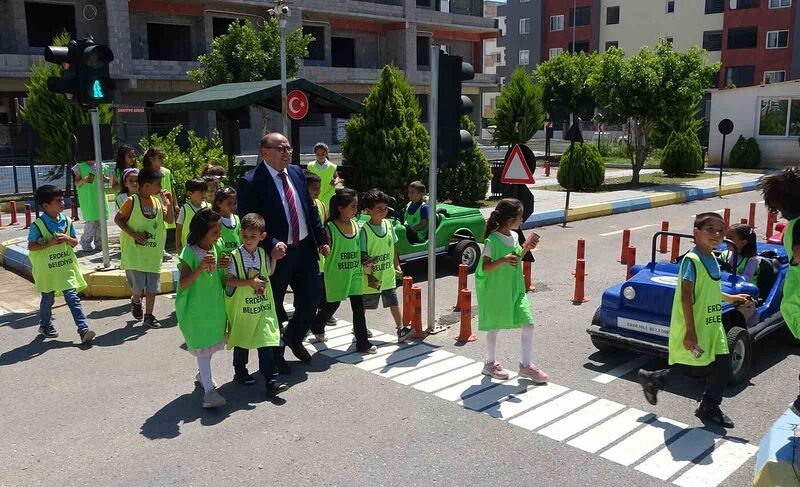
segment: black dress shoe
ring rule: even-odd
[[[267,382],[266,389],[266,393],[267,397],[273,397],[282,392],[288,390],[288,385],[276,379],[272,379]]]
[[[245,371],[246,372],[238,372],[234,374],[234,381],[241,385],[251,386],[256,384],[256,379],[252,375]]]
[[[301,342],[286,342],[286,344],[290,349],[297,359],[305,363],[309,363],[312,359],[311,355]]]
[[[695,416],[701,420],[713,423],[726,428],[734,428],[734,423],[729,417],[722,412],[719,406],[702,403],[695,412]]]
[[[291,367],[282,356],[276,358],[276,367],[279,374],[283,375],[287,375],[291,373]]]

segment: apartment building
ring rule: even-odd
[[[746,86],[800,78],[800,44],[795,37],[800,28],[800,14],[795,0],[508,0],[507,5],[498,8],[498,15],[506,17],[509,32],[498,40],[498,45],[506,48],[507,64],[498,74],[505,77],[518,66],[533,66],[566,51],[604,51],[614,45],[631,55],[644,46],[653,46],[661,36],[672,42],[676,50],[684,51],[692,46],[701,46],[709,51],[709,62],[722,62],[717,84],[722,88],[729,86]]]
[[[119,140],[132,141],[149,132],[163,132],[178,123],[191,126],[203,134],[216,125],[214,114],[204,112],[172,114],[156,114],[150,109],[156,102],[199,89],[185,74],[198,66],[197,56],[209,51],[212,40],[225,32],[231,22],[239,18],[262,26],[268,4],[237,0],[208,2],[140,0],[75,0],[58,3],[18,0],[8,0],[0,4],[0,14],[14,21],[0,35],[0,123],[19,123],[19,108],[24,102],[31,63],[42,61],[43,47],[49,44],[54,35],[66,29],[74,38],[92,34],[98,42],[107,43],[116,55],[110,70],[117,84],[117,114],[115,122]],[[484,73],[484,41],[498,36],[494,18],[484,18],[484,0],[294,0],[288,29],[299,29],[315,37],[299,75],[357,100],[362,100],[377,79],[383,66],[392,63],[404,70],[420,99],[426,118],[430,75],[429,45],[437,44],[450,53],[459,55],[475,66],[476,78],[466,83],[464,91],[479,107],[481,90],[496,90],[497,75]],[[335,145],[341,140],[343,121],[333,119],[328,115],[312,115],[303,122],[301,139],[326,141]],[[262,117],[257,110],[244,111],[239,116],[243,150],[254,151],[261,133]],[[271,126],[279,129],[278,117],[274,115]],[[475,122],[480,123],[479,113],[475,113]]]
[[[482,130],[479,133],[482,141],[487,142],[491,139],[491,135],[487,129],[489,119],[494,116],[494,112],[496,99],[499,94],[499,89],[503,85],[505,80],[498,77],[498,84],[496,89],[484,91],[481,96],[481,114],[480,112]],[[505,65],[505,48],[498,46],[497,38],[483,40],[483,51],[484,55],[483,64],[483,69],[485,74],[497,74],[497,70]],[[503,36],[506,31],[505,18],[497,15],[497,8],[505,3],[495,0],[484,0],[484,17],[496,19],[499,32],[499,36]]]

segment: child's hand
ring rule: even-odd
[[[216,267],[216,263],[214,255],[211,253],[207,253],[203,258],[201,262],[201,266],[206,270],[213,273]]]
[[[510,253],[500,259],[503,262],[510,265],[510,266],[515,267],[517,266],[519,261],[519,257],[512,253]]]
[[[260,294],[263,290],[265,287],[265,281],[262,279],[258,277],[254,277],[249,284],[251,288]]]
[[[524,251],[527,252],[533,250],[538,244],[540,239],[539,235],[535,233],[531,233],[522,246]]]
[[[148,236],[147,232],[133,232],[132,236],[137,244],[142,245],[143,245],[147,242],[148,238]]]
[[[165,190],[161,190],[160,193],[161,199],[165,206],[171,206],[171,202],[169,193]]]
[[[226,268],[230,265],[231,259],[229,255],[225,255],[219,258],[219,266],[225,268]]]
[[[737,294],[735,295],[731,295],[728,301],[729,302],[734,305],[737,306],[750,302],[754,302],[755,300],[751,295],[747,294]]]
[[[331,254],[330,253],[330,246],[326,244],[325,245],[319,246],[318,249],[319,253],[324,257],[326,257]]]
[[[94,174],[91,173],[85,178],[86,182],[91,183],[94,181]]]
[[[683,345],[686,350],[692,351],[697,345],[697,337],[695,331],[687,331],[684,337],[683,341]]]
[[[52,242],[56,242],[52,245],[59,244],[69,241],[66,235],[62,233],[55,233],[54,238],[53,237]]]
[[[398,265],[394,267],[395,276],[398,277],[402,277],[403,273],[403,272],[400,266]]]

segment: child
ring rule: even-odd
[[[112,189],[124,189],[124,170],[136,167],[135,152],[134,148],[128,145],[124,144],[118,148],[115,168],[112,174],[111,183]]]
[[[138,193],[138,169],[134,168],[129,168],[124,170],[123,174],[120,180],[121,184],[120,191],[116,198],[115,202],[118,210],[119,210],[127,199],[132,195]]]
[[[225,255],[229,254],[236,249],[242,244],[242,230],[239,216],[235,214],[237,203],[237,195],[235,190],[229,186],[216,191],[213,201],[212,210],[220,214],[222,223],[221,232],[221,237],[218,243],[218,251]]]
[[[79,162],[72,169],[75,180],[75,185],[78,196],[78,200],[85,226],[80,242],[82,250],[88,252],[92,250],[92,242],[94,242],[94,248],[99,250],[102,246],[101,235],[99,223],[101,213],[99,208],[97,184],[103,184],[95,178],[97,169],[95,161]],[[101,163],[102,181],[108,181],[108,173],[109,169],[107,164]],[[104,197],[104,217],[109,215],[108,201]]]
[[[153,314],[155,299],[160,290],[160,274],[167,223],[173,221],[174,213],[173,207],[166,191],[161,189],[162,174],[151,167],[142,169],[138,174],[139,192],[126,200],[115,216],[115,223],[120,227],[121,261],[120,268],[124,269],[132,292],[131,303],[131,312],[135,320],[143,319],[143,325],[152,328],[161,328]],[[143,314],[141,301],[143,293],[145,297],[145,309]]]
[[[207,190],[207,184],[203,179],[195,178],[186,181],[185,185],[186,195],[186,201],[180,210],[176,220],[176,224],[175,243],[176,249],[182,249],[187,240],[187,237],[192,219],[199,210],[209,206],[205,199]]]
[[[209,164],[203,168],[200,177],[207,183],[208,187],[206,195],[206,201],[213,201],[218,190],[224,187],[222,184],[222,180],[226,175],[225,167]]]
[[[249,374],[247,368],[249,349],[258,349],[259,367],[266,382],[266,392],[269,397],[286,390],[288,386],[277,379],[278,372],[274,358],[280,339],[280,330],[269,278],[275,268],[275,259],[268,259],[266,252],[259,244],[266,237],[264,218],[255,213],[249,213],[243,217],[241,228],[243,244],[231,253],[225,283],[228,288],[226,295],[226,307],[228,323],[228,334],[227,349],[233,348],[234,381],[244,385],[254,385],[256,380]]]
[[[354,330],[357,351],[370,354],[377,354],[377,349],[369,340],[363,301],[363,273],[360,258],[360,246],[358,236],[358,226],[354,218],[358,210],[358,200],[355,190],[343,188],[336,191],[331,202],[330,215],[326,225],[326,231],[331,250],[324,263],[324,282],[326,297],[326,302],[322,304],[312,323],[311,330],[315,335],[324,335],[324,325],[338,308],[341,301],[349,298],[353,315]]]
[[[781,314],[794,336],[800,339],[800,223],[800,196],[800,166],[786,167],[782,172],[769,175],[762,178],[760,185],[766,206],[772,211],[780,211],[783,218],[787,219],[788,223],[784,233],[783,242],[790,264],[783,287],[783,295],[780,307]],[[800,394],[792,405],[792,410],[800,416]]]
[[[180,274],[175,306],[179,327],[185,340],[188,351],[197,358],[199,373],[197,378],[204,390],[202,408],[213,408],[223,406],[228,402],[216,391],[211,370],[211,358],[214,353],[225,348],[226,315],[223,282],[225,270],[230,262],[229,256],[218,257],[215,245],[220,236],[221,221],[218,214],[207,208],[202,208],[191,222],[186,245],[183,249],[179,258],[179,270]]]
[[[160,147],[150,147],[145,153],[143,157],[143,167],[148,168],[153,168],[162,174],[161,187],[169,197],[170,201],[177,205],[178,199],[174,188],[175,180],[170,170],[163,166],[165,153]],[[167,236],[165,246],[165,250],[175,250],[180,251],[179,247],[172,249],[172,244],[177,241],[176,232],[176,226],[175,222],[168,222],[166,227],[167,229]],[[160,195],[157,195],[163,207],[165,202]]]
[[[737,262],[734,262],[734,252],[727,250],[723,251],[720,257],[724,263],[727,263],[731,270],[736,269],[736,273],[743,278],[745,282],[756,283],[759,271],[759,259],[757,255],[756,234],[753,228],[746,224],[739,223],[730,226],[726,233],[726,238],[734,242],[737,249]]]
[[[363,205],[366,213],[370,216],[370,220],[363,225],[360,231],[361,260],[364,267],[363,292],[365,309],[377,309],[379,299],[383,302],[383,308],[389,308],[395,323],[398,343],[404,342],[409,336],[412,331],[410,327],[403,327],[396,289],[396,280],[398,275],[402,275],[396,245],[398,239],[391,224],[386,218],[388,212],[389,196],[376,188],[368,191],[364,194]]]
[[[423,199],[426,193],[426,187],[421,181],[413,181],[408,186],[408,193],[409,202],[406,207],[404,213],[404,220],[408,242],[411,243],[420,243],[427,240],[429,212],[429,208]]]
[[[336,190],[335,186],[340,182],[336,166],[332,162],[328,160],[328,147],[325,143],[319,142],[314,147],[314,152],[316,160],[307,165],[308,172],[315,174],[321,179],[321,190],[318,199],[328,206]]]
[[[539,384],[548,382],[549,376],[538,367],[531,362],[533,330],[533,319],[525,287],[522,268],[519,264],[522,254],[531,250],[539,243],[535,233],[526,247],[520,246],[515,231],[521,224],[523,211],[522,203],[515,199],[501,199],[488,219],[484,237],[485,243],[482,258],[479,262],[475,277],[479,317],[478,330],[487,331],[487,346],[488,356],[481,373],[503,381],[509,378],[509,374],[495,358],[497,334],[500,329],[522,328],[521,339],[522,351],[519,366],[519,375]]]
[[[313,202],[322,223],[326,222],[328,218],[328,205],[319,199],[321,191],[321,179],[317,174],[310,172],[306,172],[305,177],[310,198]],[[319,253],[318,263],[324,283],[324,266],[325,256]],[[337,319],[332,315],[325,324],[328,326],[333,326],[337,323]],[[320,305],[326,302],[325,295],[325,290],[323,285],[322,292],[322,296],[320,300]]]
[[[706,375],[705,388],[701,402],[694,415],[702,420],[707,420],[727,428],[733,428],[734,424],[720,409],[723,394],[730,372],[730,358],[726,335],[722,322],[721,299],[734,304],[743,304],[751,299],[747,294],[729,295],[721,291],[721,270],[711,251],[722,242],[725,229],[724,219],[718,213],[701,213],[695,217],[693,234],[695,247],[684,256],[679,267],[679,280],[674,297],[669,330],[668,357],[670,368],[656,371],[639,370],[638,377],[646,399],[651,404],[656,405],[658,391],[666,386],[670,377],[677,371],[689,372],[693,369]]]
[[[52,324],[52,308],[55,296],[62,294],[72,314],[82,343],[90,343],[96,334],[88,328],[78,293],[86,284],[81,272],[73,249],[78,243],[76,232],[71,220],[62,213],[64,206],[63,191],[51,185],[42,185],[35,191],[35,201],[42,211],[30,227],[28,239],[29,256],[32,266],[32,271],[37,292],[41,292],[39,334],[46,338],[58,338],[58,333]]]

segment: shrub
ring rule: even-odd
[[[682,176],[700,171],[703,165],[702,152],[697,136],[692,130],[679,132],[672,132],[669,137],[661,155],[661,161],[660,166],[662,171],[667,175]]]
[[[757,142],[755,138],[751,138],[745,139],[741,134],[730,153],[729,159],[731,168],[755,168],[761,163],[761,153]]]
[[[573,152],[569,147],[561,157],[557,174],[558,183],[566,189],[574,191],[590,191],[598,189],[603,183],[605,175],[605,167],[598,149],[592,143],[575,143]]]
[[[458,166],[439,170],[438,181],[439,200],[449,200],[454,204],[466,206],[477,206],[481,200],[485,199],[491,175],[489,164],[486,157],[476,144],[472,148],[461,152]],[[477,128],[468,116],[462,116],[461,128],[467,130],[474,136]]]

